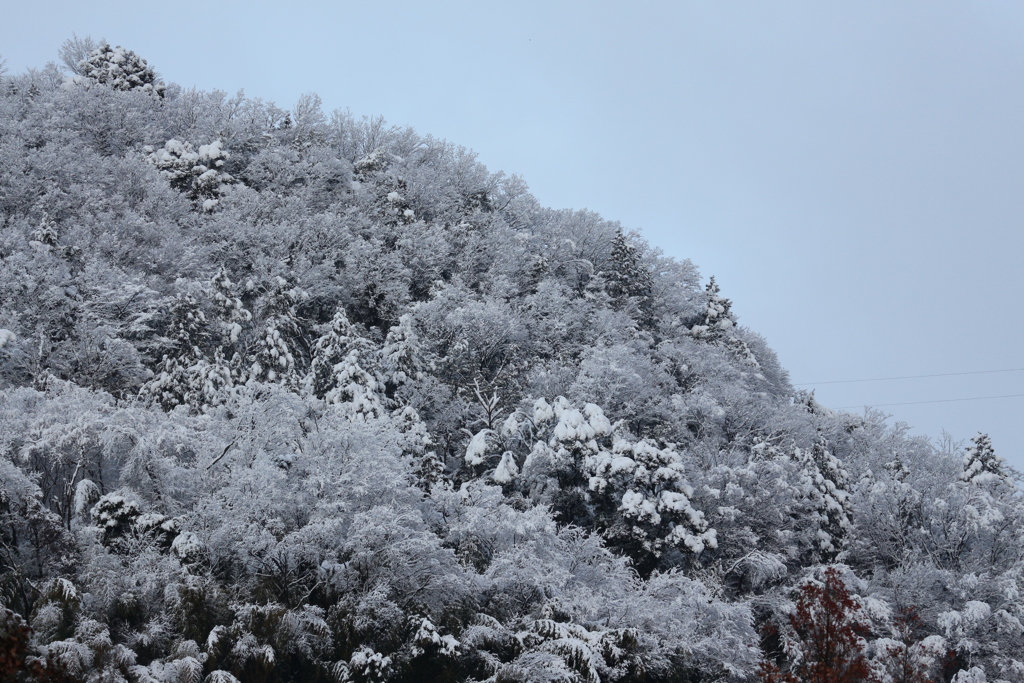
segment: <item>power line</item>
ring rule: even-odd
[[[1024,371],[1024,367],[1012,369],[982,371],[964,372],[931,374],[921,375],[863,379],[841,380],[801,383],[795,384],[792,386],[803,386],[844,383],[853,383],[883,381],[939,377],[986,374],[1014,372],[1019,372]]]
[[[1009,395],[989,396],[962,398],[921,401],[883,404],[876,404],[869,406],[866,404],[854,406],[849,406],[839,407],[838,410],[853,409],[867,407],[878,407],[899,406],[938,403],[952,402],[982,400],[995,399],[1018,397],[1024,397],[1024,394],[1011,394]]]

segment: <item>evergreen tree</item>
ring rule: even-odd
[[[408,383],[422,379],[426,365],[423,359],[423,350],[418,336],[412,326],[412,317],[408,314],[402,314],[398,323],[390,328],[380,355],[380,361],[383,382],[388,399],[394,401],[400,389]]]
[[[194,151],[191,144],[172,139],[166,142],[162,148],[154,150],[151,146],[145,146],[149,161],[167,177],[172,187],[182,192],[197,203],[205,211],[212,211],[217,205],[225,190],[225,186],[234,182],[234,178],[222,169],[230,155],[219,140],[199,147],[198,151]]]
[[[844,547],[846,538],[851,529],[852,506],[848,489],[849,475],[838,458],[832,455],[823,439],[819,439],[810,450],[796,449],[795,458],[803,467],[805,495],[815,520],[814,538],[810,540],[815,555],[826,560],[833,560]]]
[[[979,432],[972,440],[972,445],[967,448],[963,460],[963,472],[961,476],[962,480],[974,484],[982,484],[1002,481],[1012,485],[1012,481],[1006,471],[1004,459],[996,454],[992,445],[990,437],[986,434]]]
[[[350,350],[366,351],[369,347],[369,342],[363,338],[353,323],[350,322],[343,308],[339,307],[326,331],[313,344],[310,370],[304,383],[316,398],[324,398],[328,392],[335,388],[336,373],[334,369],[337,364],[345,360]]]
[[[296,357],[297,343],[301,336],[303,327],[295,307],[307,297],[305,292],[290,285],[284,278],[277,276],[273,281],[265,298],[261,313],[263,318],[262,330],[257,335],[255,353],[248,374],[248,381],[262,381],[282,384],[289,387],[298,386],[298,366]]]
[[[99,46],[84,60],[78,64],[78,71],[84,79],[105,85],[117,90],[141,90],[163,96],[166,87],[158,79],[157,75],[144,59],[134,52],[118,46],[114,48],[102,41]]]
[[[435,450],[435,444],[426,425],[412,406],[405,406],[392,412],[392,420],[403,436],[403,451],[413,458],[413,476],[417,486],[428,494],[434,486],[451,488],[451,481],[446,475],[444,463]]]
[[[768,348],[738,326],[714,281],[705,293],[691,264],[653,258],[642,241],[590,212],[551,211],[449,143],[339,112],[326,122],[314,97],[304,98],[292,117],[264,101],[177,89],[165,100],[103,86],[63,87],[55,68],[3,79],[0,104],[0,679],[225,683],[386,679],[396,681],[742,681],[756,674],[756,623],[779,621],[774,675],[806,680],[857,678],[865,654],[879,683],[1021,680],[1024,672],[1024,507],[1011,470],[980,436],[967,451],[938,447],[871,411],[856,419],[793,389]],[[210,217],[187,210],[226,195],[229,164],[239,183]],[[852,608],[820,562],[840,558]],[[64,53],[75,68],[95,49],[82,40]],[[904,600],[921,606],[919,621],[903,619]],[[148,402],[123,400],[142,383]],[[100,380],[122,367],[127,381]],[[354,326],[343,311],[364,311]],[[154,139],[161,150],[135,151]]]
[[[92,508],[91,513],[93,524],[103,531],[103,544],[108,545],[114,544],[120,539],[129,534],[137,520],[141,517],[142,513],[138,504],[119,493],[111,493],[100,498]]]
[[[637,249],[627,238],[621,228],[616,231],[607,267],[600,274],[604,282],[604,288],[614,306],[620,309],[630,304],[639,311],[648,311],[654,283],[652,273],[641,257]]]
[[[231,368],[232,381],[242,381],[244,372],[242,354],[239,350],[243,331],[250,326],[253,319],[252,313],[245,307],[241,299],[236,294],[234,286],[225,269],[221,267],[211,280],[208,289],[221,329],[220,345],[215,353],[217,366],[225,365]]]
[[[231,372],[219,349],[215,354],[213,362],[208,361],[204,348],[210,340],[209,326],[206,317],[197,300],[189,294],[175,297],[169,312],[170,349],[164,354],[159,373],[143,387],[142,392],[167,409],[180,405],[188,405],[198,409],[205,405],[218,405],[224,398],[222,391],[234,384]]]
[[[326,392],[324,399],[327,403],[344,406],[355,419],[362,420],[381,417],[385,412],[380,398],[383,388],[376,378],[364,369],[360,363],[360,351],[352,348],[341,361],[332,367],[332,388]]]
[[[685,475],[681,456],[671,448],[661,448],[647,440],[630,443],[622,439],[616,439],[610,451],[602,450],[586,459],[585,469],[590,475],[588,486],[591,500],[598,511],[598,526],[604,528],[604,535],[611,546],[621,549],[634,558],[639,570],[644,573],[650,571],[666,550],[675,549],[687,555],[698,555],[706,549],[717,549],[717,531],[710,527],[703,512],[694,508],[691,502],[694,492]]]
[[[689,333],[694,339],[725,348],[746,364],[758,367],[758,362],[745,342],[737,335],[735,318],[731,311],[732,304],[730,300],[720,295],[720,288],[712,275],[706,288],[706,303],[700,321],[691,327]]]
[[[579,410],[563,397],[558,397],[550,404],[542,398],[535,402],[532,416],[512,414],[501,428],[501,438],[512,444],[514,433],[529,433],[530,451],[523,460],[519,486],[528,492],[547,477],[557,477],[559,489],[550,501],[564,523],[594,525],[613,548],[632,558],[639,571],[645,575],[654,569],[662,557],[671,549],[691,558],[717,546],[717,532],[708,523],[703,512],[691,505],[694,491],[685,475],[681,454],[670,447],[661,448],[648,439],[633,441],[614,434],[612,425],[600,407],[591,403]],[[499,436],[489,428],[477,433],[467,450],[466,462],[483,464],[489,436],[495,442]],[[518,464],[512,453],[506,450],[489,476],[502,485],[517,477]]]
[[[221,267],[210,281],[212,298],[215,307],[224,326],[224,332],[227,342],[235,343],[242,331],[241,324],[251,322],[252,318],[251,312],[246,309],[242,301],[236,294],[234,290],[234,284],[229,278],[225,268]]]
[[[910,470],[904,461],[900,453],[897,452],[890,461],[885,464],[885,468],[896,482],[905,483],[910,475]]]

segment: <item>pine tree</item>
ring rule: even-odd
[[[114,48],[102,41],[99,46],[84,60],[78,64],[78,72],[85,79],[108,86],[116,90],[140,90],[153,93],[163,98],[165,85],[157,79],[157,75],[144,59],[134,52],[118,46]]]
[[[705,549],[717,548],[717,531],[709,525],[703,512],[692,506],[693,490],[686,478],[681,455],[670,447],[661,448],[646,439],[633,443],[617,437],[610,450],[601,449],[585,458],[584,471],[589,475],[588,496],[596,511],[598,522],[609,545],[627,552],[634,560],[639,571],[645,573],[654,567],[658,558],[667,550],[673,548],[683,553],[700,555]],[[586,407],[591,419],[597,414],[607,426],[607,422],[597,407],[591,404]]]
[[[263,330],[258,334],[256,352],[248,374],[248,381],[262,381],[293,386],[298,386],[298,368],[294,350],[296,341],[301,335],[301,325],[296,310],[296,305],[306,297],[305,292],[297,288],[290,287],[288,281],[279,276],[274,279],[272,287],[265,300],[262,313],[264,317]]]
[[[380,355],[380,361],[385,392],[389,400],[395,401],[400,388],[411,381],[421,380],[426,366],[422,358],[423,352],[419,338],[412,326],[411,315],[403,314],[398,323],[390,328]]]
[[[209,338],[208,323],[198,301],[190,295],[180,295],[172,301],[169,312],[168,337],[171,343],[168,352],[163,355],[160,372],[143,387],[142,393],[152,398],[167,410],[179,405],[198,405],[198,396],[202,394],[202,387],[207,382],[199,378],[206,375],[208,363],[203,349]]]
[[[108,545],[113,544],[119,539],[127,535],[142,513],[138,504],[118,493],[111,493],[100,498],[91,510],[91,517],[94,525],[103,531],[103,544]]]
[[[219,140],[206,145],[201,145],[196,152],[190,143],[171,139],[166,142],[162,148],[154,150],[151,146],[145,146],[144,151],[148,153],[148,160],[167,177],[172,187],[180,191],[199,204],[204,211],[212,211],[218,204],[225,191],[225,187],[235,181],[223,168],[230,155]]]
[[[246,309],[241,299],[235,293],[234,284],[229,278],[225,269],[221,267],[211,280],[208,289],[221,329],[220,348],[215,352],[219,361],[216,365],[223,365],[231,369],[231,377],[233,381],[241,381],[243,372],[243,363],[242,356],[237,349],[244,329],[251,324],[253,317],[251,312]]]
[[[816,517],[816,531],[812,545],[817,556],[827,560],[834,559],[845,545],[845,540],[851,528],[852,507],[848,490],[849,477],[840,460],[829,451],[824,440],[819,439],[810,450],[796,449],[795,458],[802,466],[806,490],[805,495]]]
[[[643,261],[637,249],[627,239],[622,230],[618,229],[614,238],[607,268],[601,272],[604,282],[604,287],[614,306],[620,309],[631,304],[643,312],[648,308],[653,290],[653,277],[650,270]]]
[[[355,326],[348,318],[343,308],[339,307],[326,331],[314,342],[309,372],[306,377],[305,384],[312,394],[318,398],[324,398],[328,392],[335,388],[335,366],[346,358],[350,350],[355,349],[364,351],[369,348],[369,342],[364,339]]]
[[[720,288],[712,275],[706,288],[707,300],[700,321],[691,327],[689,333],[694,339],[725,348],[746,364],[758,367],[758,362],[744,341],[737,336],[735,316],[731,312],[732,301],[720,295]]]
[[[396,410],[391,414],[394,422],[404,437],[403,450],[413,458],[413,476],[417,486],[428,494],[434,486],[451,488],[451,481],[446,475],[444,462],[433,448],[435,444],[425,424],[412,406],[405,406]]]
[[[815,397],[815,390],[808,391],[804,390],[797,390],[795,398],[795,402],[803,406],[809,414],[820,416],[830,417],[834,415],[834,412],[819,402]]]
[[[894,480],[900,483],[905,483],[910,475],[910,470],[905,463],[899,453],[896,453],[891,461],[887,462],[884,467],[890,474]]]
[[[325,394],[324,399],[328,404],[344,405],[355,419],[362,420],[381,417],[385,412],[380,397],[383,388],[376,378],[364,369],[360,363],[360,353],[358,349],[351,349],[342,361],[332,367],[332,388]]]
[[[972,445],[967,448],[963,460],[964,470],[961,476],[962,480],[974,484],[982,484],[1003,481],[1010,483],[1010,479],[1005,468],[1005,461],[995,453],[989,435],[979,432],[972,440]]]

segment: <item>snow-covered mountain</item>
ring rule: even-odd
[[[793,387],[763,338],[741,326],[714,278],[704,285],[694,264],[665,258],[635,234],[590,212],[541,208],[520,178],[487,171],[466,148],[345,112],[323,113],[314,94],[288,112],[262,100],[167,85],[132,51],[74,40],[61,51],[66,64],[0,79],[0,673],[24,681],[909,681],[1024,681],[1024,508],[1015,477],[982,434],[967,449],[911,437],[876,414],[835,413]]]

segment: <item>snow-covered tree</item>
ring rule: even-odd
[[[649,267],[642,259],[636,247],[627,239],[622,230],[618,228],[612,241],[612,247],[607,266],[599,273],[604,284],[604,289],[616,307],[621,308],[627,305],[632,305],[639,311],[646,310],[650,303],[650,298],[653,294],[654,281]]]
[[[522,464],[523,486],[535,496],[551,477],[559,483],[559,488],[550,499],[565,521],[592,524],[601,531],[608,543],[635,558],[644,571],[649,571],[666,550],[675,549],[687,554],[696,554],[717,546],[716,531],[709,527],[703,513],[693,507],[690,501],[693,491],[685,475],[681,455],[670,448],[661,448],[648,440],[633,441],[613,432],[613,427],[599,406],[591,403],[579,410],[563,397],[558,397],[552,404],[540,398],[534,403],[532,415],[510,415],[500,431],[506,436],[527,432],[533,445]],[[491,476],[501,483],[507,483],[518,476],[518,466],[512,452],[505,452],[498,461]],[[486,450],[486,432],[479,432],[467,450],[467,460],[474,455],[481,463]]]
[[[809,539],[813,552],[826,560],[834,560],[844,547],[852,526],[851,517],[852,509],[849,490],[849,475],[841,461],[830,452],[827,443],[820,439],[809,449],[796,449],[794,459],[802,465],[805,497],[814,522],[813,538]]]
[[[731,310],[732,302],[720,294],[721,290],[714,277],[711,277],[706,287],[706,303],[699,321],[689,329],[690,336],[700,341],[725,348],[746,364],[758,367],[758,362],[744,340],[738,336],[736,319]]]
[[[296,356],[298,340],[303,332],[303,325],[296,310],[297,305],[307,298],[308,294],[300,288],[292,286],[284,277],[277,276],[272,279],[261,310],[262,324],[256,336],[255,349],[248,371],[248,381],[262,381],[293,386],[299,385],[299,368]]]
[[[223,328],[224,343],[229,346],[237,342],[243,330],[243,325],[252,322],[252,313],[246,309],[242,301],[237,295],[234,286],[225,269],[222,266],[210,281],[211,297]]]
[[[338,363],[332,367],[332,388],[325,393],[324,398],[327,403],[342,406],[357,419],[363,420],[382,416],[384,412],[382,401],[383,387],[374,377],[361,366],[359,350],[353,349]]]
[[[339,307],[326,330],[313,344],[309,373],[306,378],[306,384],[312,393],[319,398],[324,398],[328,392],[336,388],[336,377],[335,366],[344,361],[351,350],[366,352],[370,347],[369,342],[359,332],[355,325],[351,323],[343,308]]]
[[[218,355],[211,361],[207,358],[205,348],[209,343],[210,333],[207,318],[198,300],[188,294],[178,296],[170,303],[168,315],[168,333],[169,347],[163,358],[158,374],[143,387],[142,393],[169,409],[179,405],[187,405],[198,408],[204,405],[217,405],[223,398],[221,392],[232,385],[231,373],[224,359]]]
[[[418,336],[412,326],[412,317],[408,314],[403,314],[398,323],[390,328],[380,353],[380,362],[385,390],[389,398],[393,400],[404,384],[421,379],[427,367],[423,357],[424,352]]]
[[[995,453],[990,437],[986,434],[980,433],[971,439],[972,443],[966,450],[963,459],[963,472],[961,476],[964,481],[974,484],[983,484],[1003,481],[1012,485],[1012,481],[1005,469],[1005,461]]]
[[[543,209],[519,179],[488,172],[468,149],[344,111],[325,117],[312,94],[288,112],[263,100],[171,87],[163,99],[141,59],[85,40],[71,40],[60,53],[77,86],[56,67],[3,77],[0,87],[0,679],[14,668],[28,680],[236,683],[246,681],[748,681],[757,676],[759,627],[779,676],[843,678],[865,661],[877,681],[1024,681],[1024,511],[1014,472],[980,436],[968,450],[916,437],[873,410],[855,418],[793,388],[762,338],[740,327],[713,280],[703,292],[695,265],[659,257],[638,237],[592,212]],[[832,586],[824,563],[837,560],[844,586]],[[846,653],[820,669],[830,641]]]
[[[892,618],[891,637],[878,638],[870,643],[873,656],[870,664],[874,672],[875,678],[883,683],[928,683],[935,680],[940,672],[943,661],[949,659],[948,645],[943,637],[936,635],[923,636],[927,629],[915,607],[904,607]]]
[[[661,448],[646,440],[631,443],[623,439],[616,439],[610,451],[603,451],[589,457],[584,466],[590,474],[589,487],[592,499],[611,518],[604,522],[608,527],[604,534],[611,545],[632,550],[631,555],[642,556],[640,550],[656,557],[671,548],[697,554],[717,547],[717,531],[709,526],[703,513],[691,505],[693,490],[686,477],[680,455],[671,448]]]
[[[184,193],[191,199],[197,202],[204,211],[211,211],[216,207],[224,193],[226,186],[234,182],[234,178],[222,169],[230,156],[220,140],[200,146],[197,152],[188,142],[170,139],[159,150],[148,146],[143,150],[148,153],[148,159],[169,181],[172,187]]]
[[[157,75],[144,59],[134,52],[118,46],[113,48],[105,42],[101,42],[88,56],[78,64],[77,72],[84,78],[110,87],[116,90],[140,90],[153,93],[162,97],[165,90],[164,84],[158,80]]]

